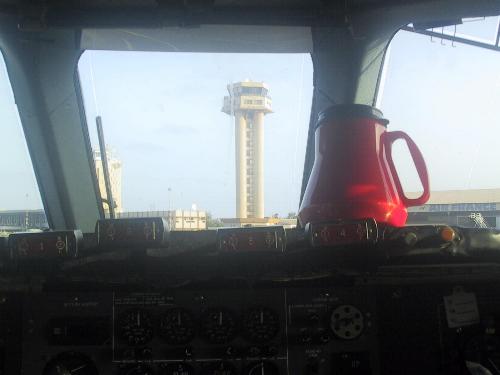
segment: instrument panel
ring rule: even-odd
[[[90,375],[106,374],[127,375],[138,374],[165,375],[235,375],[293,374],[293,369],[301,368],[301,374],[331,374],[336,363],[356,362],[359,369],[377,373],[376,334],[374,295],[362,289],[355,293],[349,288],[323,289],[285,288],[249,289],[223,290],[175,290],[159,292],[43,293],[26,294],[23,298],[22,374],[58,375],[63,374]],[[345,372],[341,373],[363,374],[367,372]]]
[[[492,283],[463,286],[444,285],[395,286],[385,285],[284,287],[190,288],[144,291],[136,290],[24,292],[1,294],[0,313],[2,320],[0,343],[0,374],[69,375],[265,375],[315,375],[422,374],[465,374],[465,363],[483,363],[490,371],[500,365],[500,300]]]
[[[195,291],[168,293],[147,293],[115,294],[113,298],[113,362],[118,363],[126,363],[130,361],[143,361],[162,365],[182,361],[199,371],[207,372],[206,367],[230,367],[224,362],[230,360],[240,373],[243,367],[257,361],[266,361],[266,367],[283,366],[279,363],[286,360],[286,339],[285,330],[286,314],[283,294],[275,290],[253,291],[249,290],[221,291],[200,290]]]

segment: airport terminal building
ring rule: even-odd
[[[480,189],[476,190],[464,190],[432,191],[430,200],[423,206],[409,208],[408,224],[440,224],[445,223],[451,225],[466,227],[480,227],[481,217],[484,219],[484,223],[487,227],[500,229],[500,189]]]
[[[167,210],[164,211],[119,212],[117,215],[118,218],[133,218],[156,217],[163,217],[167,222],[171,230],[180,231],[194,231],[207,229],[207,215],[205,211],[195,210]],[[14,232],[32,230],[44,230],[48,228],[47,220],[43,210],[14,210],[12,211],[0,211],[0,232]]]
[[[500,229],[500,189],[482,189],[478,190],[463,190],[435,191],[431,193],[431,197],[428,203],[422,206],[409,208],[408,224],[446,224],[465,227],[484,227]],[[173,211],[126,212],[118,214],[118,217],[137,217],[160,216],[167,218],[173,230],[200,230],[207,229],[207,220],[205,211],[185,211],[177,210]],[[46,229],[48,225],[43,210],[14,210],[12,211],[0,211],[0,232],[9,232]],[[254,219],[228,219],[222,220],[224,226],[229,227],[284,225],[288,227],[293,226],[291,220],[281,219],[265,218],[260,220]]]

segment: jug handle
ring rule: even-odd
[[[427,202],[430,196],[430,190],[428,173],[426,165],[422,154],[413,140],[403,131],[392,131],[384,134],[384,145],[387,151],[386,156],[396,187],[404,205],[407,207],[424,205]],[[392,144],[399,139],[404,139],[406,142],[415,165],[421,182],[423,187],[423,192],[421,196],[417,198],[408,198],[404,193],[392,156]]]

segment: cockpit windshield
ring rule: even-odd
[[[500,227],[500,173],[497,173],[500,156],[498,141],[500,135],[497,105],[500,101],[500,77],[498,70],[500,54],[496,51],[450,41],[442,37],[423,35],[401,30],[395,35],[387,53],[381,86],[379,90],[378,105],[389,120],[388,130],[403,130],[411,136],[424,155],[430,178],[431,196],[426,205],[410,208],[409,222],[427,224],[445,223],[467,227],[484,226],[495,228]],[[499,21],[498,17],[464,20],[463,25],[434,29],[437,34],[463,36],[473,40],[494,45]],[[405,192],[420,192],[422,187],[405,142],[395,141],[394,158]]]
[[[299,204],[313,90],[313,65],[309,54],[147,52],[86,50],[77,65],[96,176],[105,211],[109,215],[102,154],[97,137],[96,118],[100,117],[104,127],[106,155],[109,169],[113,208],[118,217],[164,216],[169,218],[175,230],[199,230],[227,226],[282,225],[295,227]],[[409,208],[408,224],[430,224],[443,223],[468,227],[500,228],[500,174],[495,172],[500,155],[497,105],[500,101],[499,49],[497,32],[499,17],[464,20],[462,24],[425,30],[426,35],[410,32],[416,25],[411,25],[394,36],[385,57],[385,64],[380,78],[376,105],[389,121],[388,131],[402,130],[412,138],[423,154],[430,176],[430,199],[426,204]],[[0,228],[4,232],[47,228],[47,223],[24,141],[6,70],[2,67],[2,101],[7,124],[2,139],[2,174],[15,183],[0,187]],[[419,196],[423,187],[406,144],[401,140],[394,143],[393,157],[404,191],[410,196]],[[465,37],[474,44],[491,45],[486,49],[449,40],[450,36]]]
[[[143,216],[157,211],[162,215],[176,214],[179,229],[204,229],[208,227],[237,224],[236,195],[241,194],[242,208],[250,222],[293,223],[298,208],[309,117],[312,97],[312,63],[309,54],[264,54],[117,52],[89,50],[82,55],[78,67],[92,147],[99,150],[95,118],[101,115],[107,146],[113,197],[118,217]],[[96,153],[97,176],[104,193],[100,153]],[[235,155],[242,152],[242,169],[235,168]],[[240,188],[246,189],[244,193],[237,192],[238,175],[242,176]],[[246,121],[241,132],[238,121]],[[260,125],[260,134],[254,135]]]

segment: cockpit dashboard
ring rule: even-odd
[[[328,374],[466,374],[474,363],[495,374],[500,364],[498,326],[500,319],[500,300],[496,292],[500,271],[491,246],[497,235],[494,231],[468,230],[443,226],[408,227],[392,231],[377,230],[377,241],[368,235],[371,227],[362,222],[364,243],[345,244],[347,233],[359,233],[348,227],[329,226],[330,235],[314,242],[314,233],[280,228],[251,228],[191,233],[168,232],[159,224],[144,232],[144,222],[134,222],[127,232],[116,226],[111,240],[108,220],[95,233],[82,235],[78,231],[48,232],[13,235],[3,248],[0,300],[0,374],[83,375],[113,374],[188,375],[243,374],[319,375]],[[483,243],[477,256],[470,244]],[[146,247],[139,244],[145,234],[149,239]],[[99,238],[107,224],[106,238]],[[339,240],[340,246],[325,242]]]

